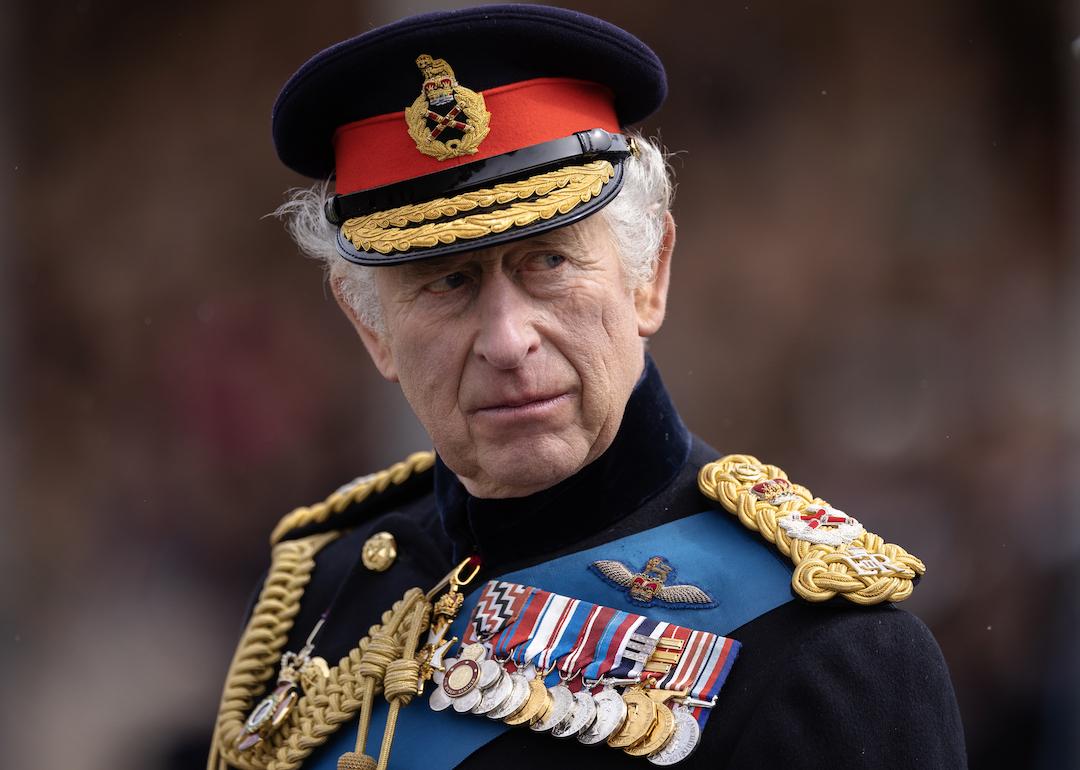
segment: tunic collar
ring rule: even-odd
[[[486,499],[470,496],[454,473],[438,458],[435,465],[434,482],[436,502],[444,529],[454,546],[454,560],[478,553],[487,569],[494,569],[556,550],[601,530],[635,510],[670,484],[689,458],[691,436],[674,407],[652,359],[647,355],[643,375],[629,398],[617,436],[605,453],[573,476],[548,489],[523,498]]]

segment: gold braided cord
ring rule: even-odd
[[[330,495],[325,501],[311,506],[298,508],[283,517],[275,527],[270,538],[271,546],[279,543],[289,532],[314,523],[323,523],[333,515],[342,512],[352,504],[362,502],[374,493],[382,493],[392,485],[400,485],[413,475],[428,470],[435,462],[435,453],[430,451],[416,453],[386,469],[371,475]]]
[[[282,726],[261,743],[243,752],[234,747],[245,720],[276,669],[293,618],[299,608],[299,593],[273,605],[257,604],[230,668],[218,717],[208,770],[237,767],[243,770],[294,770],[343,723],[353,718],[364,702],[380,689],[386,668],[397,659],[407,635],[413,634],[411,619],[417,617],[414,608],[428,606],[422,590],[414,587],[380,617],[383,624],[372,626],[367,636],[332,668],[327,678],[310,677],[304,682],[303,693]],[[292,559],[293,550],[316,551],[337,535],[328,533],[276,545],[267,584],[306,584],[314,566],[314,559]],[[272,618],[289,617],[289,624],[269,631]],[[276,656],[264,655],[264,647],[278,651]]]
[[[221,700],[208,770],[218,770],[223,764],[219,747],[232,747],[257,694],[262,692],[274,673],[300,605],[300,601],[315,565],[314,556],[327,544],[338,537],[338,533],[325,533],[279,544],[273,550],[270,570],[243,635],[231,662]]]
[[[377,766],[377,770],[387,770],[391,750],[400,709],[408,705],[417,693],[420,676],[420,663],[415,657],[421,631],[427,628],[432,606],[425,602],[415,605],[408,635],[403,646],[403,657],[392,662],[386,669],[384,695],[390,704]]]
[[[834,546],[792,538],[777,522],[788,515],[797,515],[812,504],[827,505],[826,501],[815,497],[803,486],[792,482],[790,494],[795,498],[774,504],[753,495],[750,490],[756,483],[773,479],[789,480],[786,473],[777,466],[763,464],[752,455],[728,455],[703,467],[698,474],[698,486],[706,496],[718,502],[747,528],[760,534],[795,564],[792,582],[795,593],[809,601],[824,601],[839,595],[857,604],[870,605],[888,601],[897,602],[908,598],[913,590],[913,577],[926,573],[924,563],[898,545],[887,543],[877,535],[866,530],[850,543]],[[859,574],[850,563],[852,548],[860,548],[871,554],[882,554],[899,569],[886,574]]]
[[[501,184],[447,198],[440,198],[421,204],[412,204],[348,220],[342,225],[341,234],[359,250],[387,253],[452,243],[460,239],[473,239],[548,219],[558,213],[565,214],[599,194],[604,185],[614,177],[614,168],[609,161],[601,160],[538,175],[522,181]],[[459,216],[464,213],[494,206],[507,206],[496,210]],[[456,218],[440,222],[427,221],[456,216]]]

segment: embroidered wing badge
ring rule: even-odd
[[[923,562],[898,545],[885,542],[880,536],[866,530],[857,519],[817,498],[805,487],[791,482],[780,468],[762,463],[751,455],[729,455],[703,467],[698,476],[699,489],[708,497],[718,502],[747,528],[757,532],[794,563],[792,586],[796,594],[809,601],[825,601],[839,595],[858,604],[869,605],[885,602],[898,602],[910,596],[915,580],[926,571]]]
[[[599,560],[592,563],[589,568],[607,582],[616,587],[626,589],[628,598],[632,603],[646,607],[655,605],[685,609],[708,609],[716,606],[715,600],[704,589],[692,584],[666,584],[667,580],[674,577],[674,569],[662,556],[652,556],[640,572],[635,572],[621,562],[614,560]]]

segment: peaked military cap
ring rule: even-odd
[[[499,5],[425,14],[380,27],[322,51],[306,63],[287,81],[273,109],[273,137],[279,157],[289,168],[316,179],[335,175],[336,194],[327,201],[326,217],[339,228],[338,250],[347,260],[366,265],[393,264],[483,247],[530,236],[578,221],[605,206],[621,188],[623,165],[635,150],[620,128],[644,119],[658,108],[667,93],[663,64],[644,43],[618,27],[579,12],[536,5]]]

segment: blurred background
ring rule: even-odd
[[[597,0],[565,4],[606,18],[641,36],[667,63],[671,98],[645,126],[676,153],[678,241],[669,319],[651,347],[686,422],[719,450],[756,453],[923,558],[930,570],[908,605],[933,628],[951,668],[964,717],[972,767],[1074,768],[1080,763],[1078,689],[1080,299],[1077,130],[1080,125],[1080,12],[1066,2],[625,2]],[[278,164],[269,140],[269,110],[281,84],[307,57],[335,41],[410,13],[457,5],[437,2],[6,2],[0,5],[0,204],[0,443],[3,744],[6,768],[200,768],[246,601],[268,557],[267,535],[279,516],[361,473],[384,467],[427,443],[395,387],[381,382],[326,290],[318,266],[300,257],[269,213],[287,187],[307,183]]]

